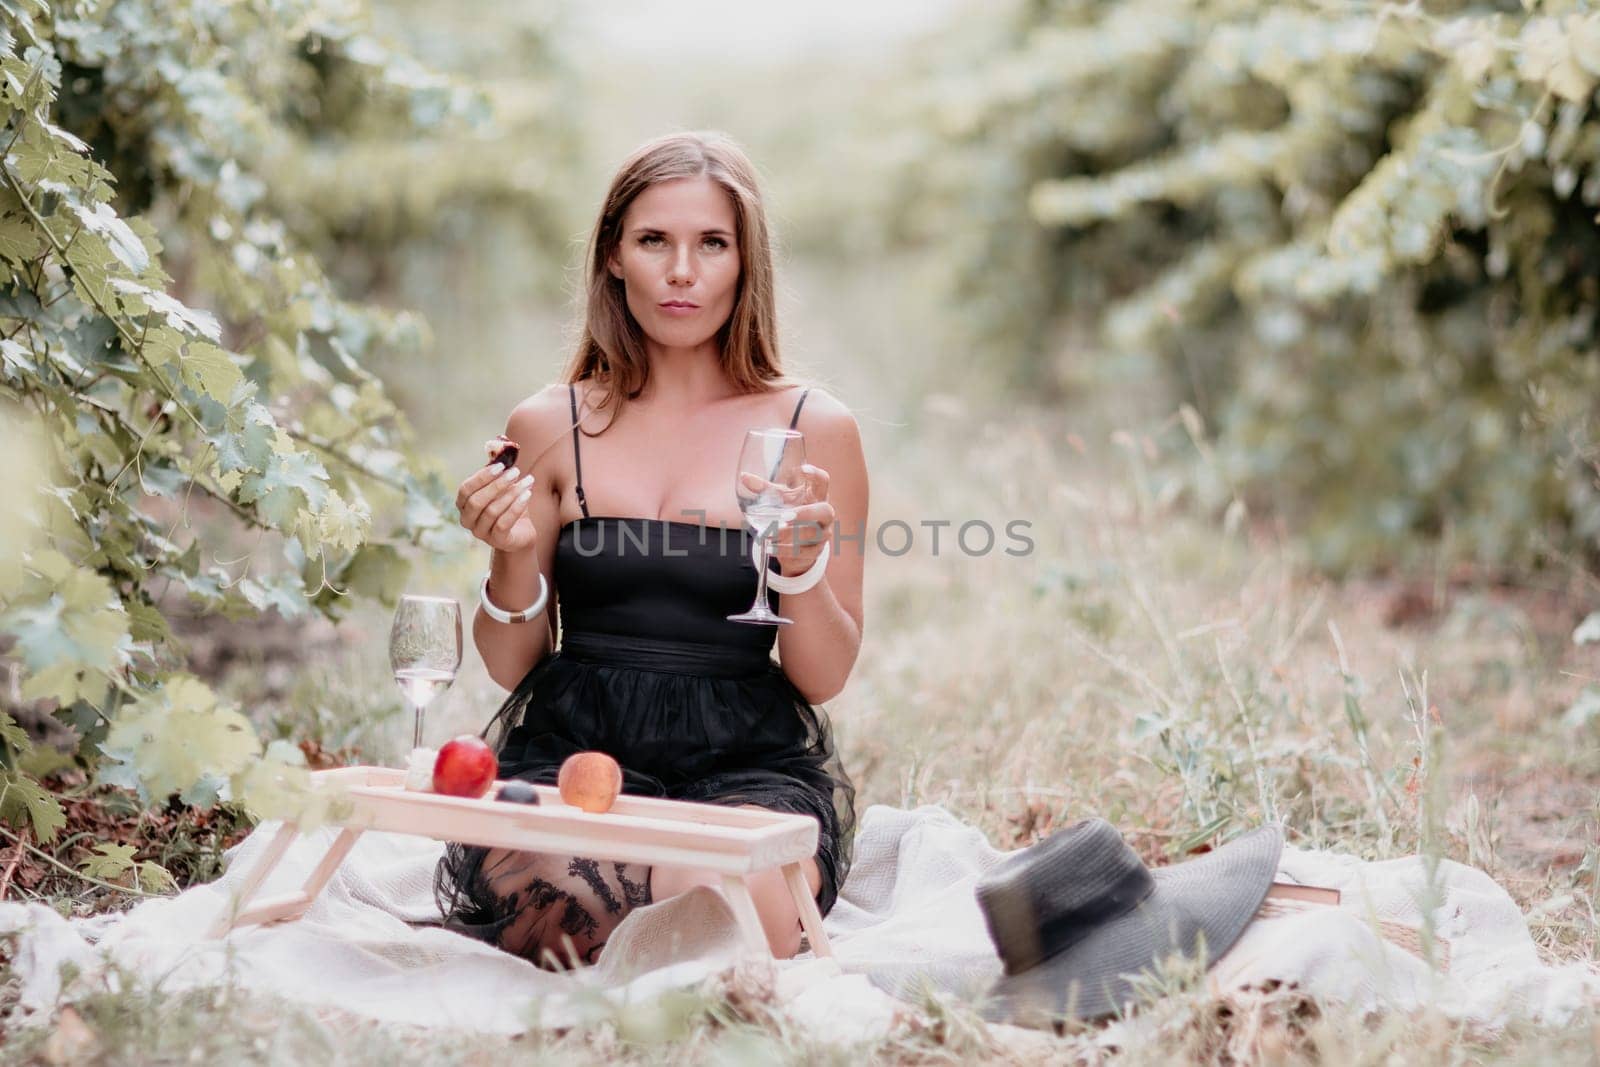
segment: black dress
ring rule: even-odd
[[[613,756],[624,769],[624,792],[729,805],[752,805],[814,816],[820,823],[818,903],[823,914],[831,909],[848,864],[854,791],[837,759],[826,715],[803,698],[772,657],[777,627],[728,622],[726,616],[748,610],[757,584],[749,531],[663,520],[589,515],[582,487],[576,396],[572,391],[575,481],[582,517],[560,527],[554,559],[562,642],[523,678],[494,718],[502,777],[552,784],[563,761],[574,752],[597,749]],[[481,890],[482,847],[448,845],[436,882],[448,925],[468,933],[497,929],[496,897]],[[806,395],[803,391],[789,426],[795,427]],[[778,611],[781,595],[768,588],[769,603]]]

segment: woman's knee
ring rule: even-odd
[[[802,936],[798,908],[780,869],[769,869],[750,876],[748,880],[749,889],[771,951],[776,958],[791,958],[799,952]],[[714,872],[677,868],[656,867],[652,875],[652,884],[656,890],[655,899],[662,900],[698,886],[720,888],[722,876]],[[820,875],[813,860],[805,864],[808,884],[814,893],[820,882]]]
[[[749,880],[751,894],[753,898],[773,955],[782,959],[792,958],[799,952],[802,933],[798,907],[781,872],[775,868],[754,874]]]

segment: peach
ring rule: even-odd
[[[621,790],[623,782],[621,769],[616,760],[603,752],[587,751],[577,753],[567,758],[559,769],[557,785],[563,802],[591,813],[601,813],[609,811]]]

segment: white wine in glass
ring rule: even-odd
[[[800,431],[784,428],[747,430],[736,474],[736,495],[739,506],[758,541],[757,571],[758,583],[754,604],[747,612],[726,617],[731,621],[765,625],[791,624],[793,620],[772,612],[767,597],[767,582],[770,553],[769,542],[785,511],[798,505],[806,484],[801,469],[805,463],[804,435]]]
[[[451,597],[403,595],[395,613],[389,647],[391,664],[397,684],[415,715],[413,748],[421,747],[425,708],[452,684],[462,658],[462,625],[459,603]]]

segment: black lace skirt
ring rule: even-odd
[[[499,753],[501,777],[554,785],[561,763],[576,751],[595,750],[611,754],[623,768],[625,793],[736,806],[747,805],[814,816],[819,822],[819,910],[830,911],[848,867],[854,824],[854,790],[838,760],[826,715],[801,696],[776,662],[757,649],[571,631],[560,648],[543,659],[519,683],[485,733]],[[449,925],[468,933],[499,928],[493,896],[481,900],[483,847],[450,844],[439,867],[435,888]]]

